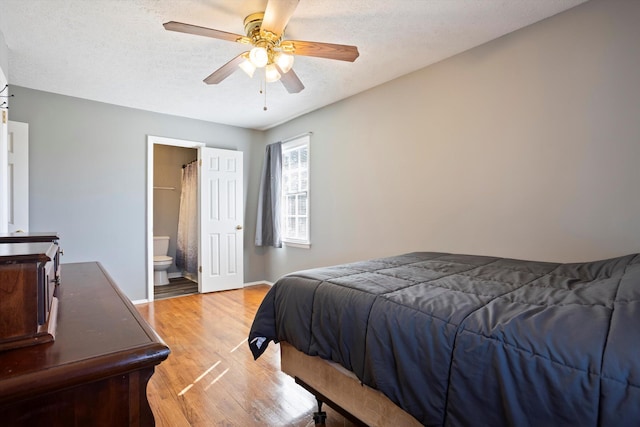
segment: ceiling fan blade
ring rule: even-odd
[[[291,53],[297,55],[317,57],[353,62],[360,55],[356,46],[326,43],[302,41],[286,40],[281,43],[280,46],[285,52]]]
[[[179,32],[197,35],[219,39],[235,42],[240,42],[247,38],[244,36],[219,30],[212,29],[173,21],[162,24],[166,30]]]
[[[287,73],[283,73],[280,67],[276,63],[276,67],[281,76],[280,80],[283,85],[289,93],[298,93],[305,88],[301,81],[291,68]]]
[[[280,37],[294,12],[300,0],[270,0],[267,4],[261,27],[261,33],[264,37],[264,32],[268,31],[274,34],[276,39]]]
[[[230,61],[215,71],[210,75],[203,80],[207,84],[217,84],[219,83],[236,71],[240,63],[245,60],[242,53],[234,58]]]

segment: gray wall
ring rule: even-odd
[[[269,249],[264,253],[267,278],[272,280],[287,272],[310,267],[419,250],[484,254],[540,260],[579,261],[617,256],[640,251],[640,72],[640,2],[628,0],[593,0],[571,10],[374,89],[289,122],[267,132],[265,143],[313,130],[311,171],[312,249]]]
[[[197,149],[180,147],[158,144],[154,144],[154,187],[173,188],[173,190],[161,189],[154,189],[153,224],[153,231],[154,235],[170,236],[169,246],[167,255],[174,259],[173,265],[169,268],[168,273],[182,272],[176,266],[175,262],[176,256],[178,224],[180,205],[182,178],[182,166],[197,159]]]
[[[208,146],[241,150],[244,154],[245,208],[246,236],[245,265],[247,269],[252,268],[250,243],[255,229],[255,208],[258,182],[252,171],[253,146],[261,150],[262,133],[239,128],[138,110],[14,86],[9,119],[29,123],[30,141],[30,231],[59,231],[65,254],[62,262],[100,261],[127,295],[134,300],[146,298],[146,171],[147,135],[151,135],[205,142]],[[246,281],[262,279],[245,272]],[[258,269],[262,270],[263,260],[257,260]]]

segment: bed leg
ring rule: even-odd
[[[322,411],[322,408],[323,402],[317,398],[316,398],[318,406],[318,411],[314,413],[313,418],[316,425],[324,425],[326,421],[326,412]]]

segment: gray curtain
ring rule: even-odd
[[[198,172],[197,161],[193,161],[182,168],[182,184],[179,213],[176,258],[176,266],[193,277],[197,277],[198,273],[198,256],[197,191]]]
[[[280,216],[281,194],[282,166],[282,145],[280,141],[269,145],[266,148],[261,180],[257,212],[256,234],[255,241],[256,246],[272,246],[278,248],[282,247],[281,236],[281,220]]]

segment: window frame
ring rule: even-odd
[[[310,178],[311,172],[311,157],[310,134],[306,134],[299,137],[293,138],[282,143],[282,154],[283,158],[282,165],[282,171],[283,181],[281,199],[281,217],[282,243],[288,246],[307,249],[311,247],[311,184]],[[307,240],[297,239],[287,236],[287,202],[287,194],[284,187],[284,160],[285,152],[301,147],[306,145],[307,153],[307,187],[306,191],[307,199],[306,210],[307,226]]]

